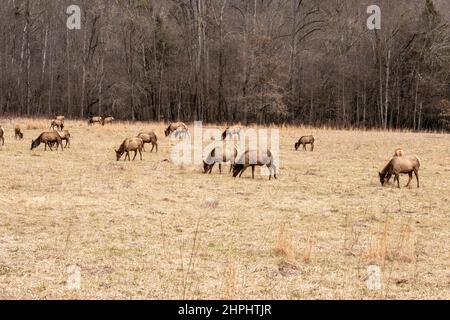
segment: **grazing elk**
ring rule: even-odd
[[[158,146],[157,142],[158,138],[156,132],[155,132],[152,130],[148,132],[142,132],[137,135],[137,137],[143,140],[143,149],[145,153],[145,143],[150,143],[152,144],[152,148],[150,152],[154,152],[153,151],[156,146],[156,152],[158,152]]]
[[[62,131],[64,127],[64,122],[60,120],[54,119],[51,123],[50,130],[54,130],[55,128],[60,131]]]
[[[400,157],[404,156],[404,151],[400,148],[396,148],[398,149],[395,149],[394,153],[394,157]]]
[[[98,124],[102,124],[103,122],[103,121],[102,117],[98,116],[93,117],[89,118],[88,123],[88,125],[93,125],[97,123]]]
[[[181,135],[184,137],[188,137],[190,136],[188,128],[183,122],[177,122],[175,123],[169,123],[169,125],[164,131],[166,137],[175,132],[175,138]]]
[[[113,124],[114,119],[115,121],[114,117],[107,117],[102,120],[102,125],[104,126],[106,124]]]
[[[2,142],[2,146],[3,146],[5,141],[4,138],[4,130],[2,126],[0,126],[0,141]]]
[[[225,130],[222,134],[222,139],[225,140],[228,138],[231,140],[234,135],[236,135],[238,136],[238,140],[240,140],[240,135],[242,128],[239,126],[232,126],[225,129]]]
[[[137,156],[137,152],[139,152],[141,161],[143,159],[142,156],[143,141],[141,138],[135,137],[133,138],[126,138],[120,146],[118,150],[114,149],[116,153],[116,158],[118,162],[124,153],[126,153],[125,160],[128,158],[129,161],[131,161],[129,153],[130,151],[134,151],[135,153],[133,158],[133,162]]]
[[[266,165],[269,170],[269,179],[270,181],[273,171],[274,178],[277,179],[276,170],[274,163],[274,159],[271,151],[267,149],[266,151],[246,150],[241,156],[237,162],[233,166],[233,177],[239,176],[240,178],[244,172],[248,167],[252,167],[252,179],[254,179],[254,174],[255,166],[262,166]]]
[[[306,136],[302,136],[295,145],[295,150],[297,151],[301,144],[303,146],[303,150],[306,151],[306,145],[310,144],[311,146],[311,151],[315,150],[314,149],[314,146],[315,138],[313,135],[310,135]]]
[[[21,126],[17,124],[15,127],[15,139],[18,140],[22,140],[24,136],[24,135],[20,127]]]
[[[59,133],[55,131],[51,131],[53,132],[43,132],[36,140],[32,140],[31,149],[32,150],[38,147],[41,143],[45,143],[45,150],[47,150],[47,146],[49,147],[51,151],[53,151],[52,147],[52,143],[56,143],[57,144],[56,151],[60,145],[61,147],[62,152],[64,149],[63,149],[61,137]]]
[[[219,167],[219,172],[222,173],[222,163],[230,162],[230,168],[229,173],[231,171],[238,155],[238,151],[236,147],[228,145],[221,146],[217,146],[210,152],[205,160],[203,160],[203,165],[204,173],[208,173],[211,174],[213,168],[215,163],[218,163]]]
[[[396,180],[398,188],[400,188],[400,184],[399,177],[400,174],[409,174],[409,180],[406,186],[408,188],[413,177],[413,171],[415,175],[417,182],[417,186],[419,189],[419,176],[418,172],[421,164],[421,160],[416,156],[403,156],[401,157],[393,157],[390,161],[379,174],[380,181],[383,186],[389,182],[390,178],[394,175],[394,184]]]

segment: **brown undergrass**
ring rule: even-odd
[[[216,166],[211,175],[203,175],[201,166],[176,165],[168,161],[172,143],[163,135],[164,125],[157,123],[117,123],[111,126],[87,126],[86,122],[66,120],[66,126],[73,136],[71,147],[63,152],[44,152],[43,147],[30,152],[31,139],[50,126],[50,121],[41,119],[0,119],[0,123],[6,130],[6,143],[0,150],[0,174],[2,186],[0,196],[0,298],[61,299],[181,299],[315,299],[449,299],[450,217],[448,183],[450,179],[450,141],[448,135],[432,133],[346,131],[295,127],[281,128],[279,179],[269,181],[256,171],[256,180],[250,179],[250,170],[240,179],[230,178],[225,167],[221,176]],[[422,157],[421,188],[397,189],[392,186],[380,187],[377,174],[397,147]],[[160,148],[158,154],[145,152],[143,161],[117,162],[113,150],[126,137],[151,128],[157,130]],[[314,152],[294,152],[294,141],[303,134],[314,134],[317,138]],[[366,285],[368,266],[374,264],[381,268],[382,290],[370,290]],[[81,290],[67,290],[68,266],[80,267]],[[14,141],[14,127],[17,122],[24,128],[25,140]],[[408,179],[401,177],[403,186]]]

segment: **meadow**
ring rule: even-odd
[[[0,148],[0,299],[450,299],[450,138],[449,134],[429,133],[341,130],[299,127],[280,128],[280,163],[278,179],[270,181],[257,170],[253,181],[249,169],[240,180],[230,177],[227,165],[220,175],[216,166],[211,175],[203,175],[201,166],[175,165],[170,159],[171,141],[163,135],[164,123],[116,123],[110,126],[89,126],[83,121],[66,121],[66,127],[72,134],[71,149],[45,152],[43,145],[31,152],[31,141],[48,128],[50,120],[22,119],[0,119],[5,131],[5,145]],[[398,146],[408,154],[417,154],[421,159],[421,186],[418,190],[414,180],[410,188],[404,188],[408,176],[401,176],[402,189],[380,185],[378,174]],[[159,153],[150,153],[147,145],[143,161],[125,162],[116,160],[114,151],[124,138],[154,128],[159,136]],[[313,133],[317,138],[314,152],[294,151],[294,144],[299,136]],[[68,268],[74,265],[80,269],[81,283],[79,290],[68,290]],[[381,269],[381,289],[374,289],[367,286],[370,265]],[[14,140],[14,125],[20,123],[26,137],[21,141]]]

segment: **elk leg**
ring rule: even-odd
[[[416,177],[417,183],[417,188],[419,188],[419,177],[418,170],[414,170],[414,173]]]
[[[219,164],[219,172],[221,175],[222,171],[222,166],[220,162]]]
[[[158,145],[155,141],[156,149],[156,154],[158,151]]]
[[[400,187],[399,174],[395,174],[395,178],[397,181],[397,185],[400,190]]]
[[[409,187],[411,181],[413,177],[412,172],[410,172],[408,173],[409,179],[407,185],[404,187]]]
[[[48,142],[47,143],[51,151],[53,151],[51,144]]]
[[[267,165],[267,166],[269,170],[269,180],[271,180],[272,174],[272,166],[271,165]]]
[[[209,170],[208,174],[211,174],[212,172],[213,167],[215,163],[211,163],[213,164],[209,165]]]
[[[255,167],[254,165],[250,166],[252,167],[252,179],[254,179],[254,175]]]
[[[152,148],[150,152],[152,153],[155,147],[155,146],[152,142]]]
[[[244,165],[244,166],[241,171],[239,175],[240,178],[244,172],[248,167],[248,165]]]
[[[133,159],[133,161],[134,161],[137,155],[137,150],[133,151],[135,152]]]
[[[137,149],[139,150],[140,158],[141,162],[143,160],[142,153],[141,149]]]
[[[127,156],[130,162],[130,158],[129,153],[127,150],[126,155],[124,160],[125,162],[127,158]]]
[[[277,179],[276,168],[276,166],[272,164],[273,170],[274,178]]]
[[[314,143],[312,143],[311,146],[311,153],[314,149]]]

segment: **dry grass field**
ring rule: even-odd
[[[226,173],[219,174],[216,166],[211,176],[202,174],[201,166],[180,166],[164,160],[170,158],[171,142],[163,135],[164,124],[128,123],[88,127],[85,121],[65,121],[73,137],[71,147],[63,152],[45,152],[43,146],[30,152],[31,139],[49,127],[49,120],[1,119],[0,123],[6,130],[6,143],[0,150],[0,299],[340,299],[450,299],[450,136],[441,134],[342,131],[308,128],[281,128],[279,180],[270,180],[258,174],[253,181],[248,170],[241,179],[234,179]],[[415,188],[415,179],[409,189],[380,186],[377,172],[386,164],[396,147],[401,147],[409,154],[417,154],[422,160],[420,189]],[[143,161],[117,162],[112,147],[118,147],[124,138],[152,128],[159,134],[159,152],[151,154],[148,146]],[[302,135],[311,133],[318,137],[314,152],[294,151],[294,142]],[[82,273],[80,290],[67,290],[67,267],[77,265]],[[369,290],[366,284],[370,265],[381,267],[381,290]],[[25,134],[24,141],[14,141],[14,126],[17,122],[21,124]],[[406,185],[407,176],[401,176],[401,184]]]

